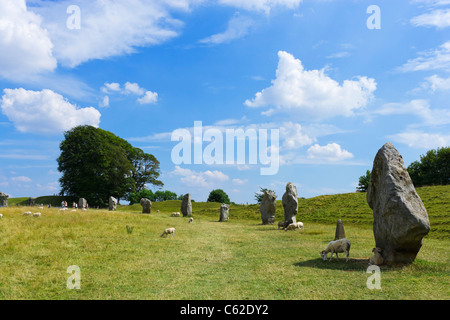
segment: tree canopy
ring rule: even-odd
[[[85,198],[93,205],[104,206],[107,202],[110,195],[119,199],[124,198],[128,193],[142,190],[147,183],[159,186],[163,185],[162,181],[157,180],[160,174],[159,167],[159,161],[152,155],[144,153],[141,149],[134,147],[125,140],[108,131],[87,125],[76,127],[66,132],[60,146],[61,153],[57,160],[58,164],[58,170],[63,174],[60,179],[61,189],[60,194]]]
[[[450,183],[450,147],[444,147],[446,148],[441,148],[430,150],[424,155],[420,155],[420,161],[415,161],[408,166],[407,170],[413,182],[416,187],[432,185],[446,185]]]
[[[371,175],[371,171],[369,170],[367,170],[365,175],[359,177],[359,181],[357,189],[357,191],[362,192],[367,192],[369,185]]]
[[[227,194],[221,189],[216,189],[211,191],[207,200],[207,202],[217,202],[221,203],[230,204],[230,200]]]

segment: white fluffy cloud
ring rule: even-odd
[[[199,41],[200,43],[207,44],[216,44],[227,43],[233,40],[241,38],[245,36],[249,31],[249,30],[254,24],[253,20],[247,17],[243,16],[237,13],[229,20],[227,28],[224,32],[212,35],[206,38]]]
[[[346,150],[342,149],[340,145],[336,143],[332,143],[325,146],[321,146],[317,144],[310,147],[307,151],[307,156],[309,159],[313,159],[329,161],[333,162],[336,161],[340,161],[352,158],[355,156],[351,153]]]
[[[318,119],[328,118],[339,115],[346,116],[352,116],[356,110],[364,108],[373,96],[373,93],[376,89],[376,83],[374,79],[365,77],[358,77],[357,80],[345,80],[341,85],[336,81],[325,75],[324,70],[305,70],[300,60],[293,57],[295,56],[283,51],[278,51],[279,62],[276,74],[276,79],[271,81],[273,85],[257,93],[253,99],[245,101],[245,105],[249,107],[260,107],[275,106],[275,108],[262,113],[266,115],[270,115],[276,112],[291,112],[300,111],[303,116]]]
[[[138,85],[140,84],[136,83],[127,82],[123,85],[123,89],[119,83],[111,82],[113,83],[105,83],[101,90],[103,92],[108,94],[112,94],[116,93],[124,95],[132,95],[141,96],[136,100],[140,104],[150,104],[158,102],[158,93],[146,90]],[[109,106],[109,96],[108,98],[108,104]]]
[[[417,26],[427,26],[436,27],[439,29],[450,27],[450,9],[438,9],[415,17],[411,19],[411,23]]]
[[[98,127],[101,115],[96,109],[91,107],[85,108],[80,108],[70,103],[61,95],[47,89],[40,91],[34,91],[21,89],[4,89],[4,94],[0,102],[1,110],[15,126],[20,132],[42,134],[58,134],[68,130],[79,125],[90,125]]]
[[[10,79],[19,80],[38,73],[53,71],[57,66],[57,62],[52,53],[53,45],[49,38],[48,33],[41,25],[42,21],[41,17],[32,12],[28,11],[25,0],[7,1],[9,0],[0,0],[0,76]]]
[[[228,176],[222,172],[217,170],[213,171],[208,170],[203,172],[182,168],[179,166],[175,166],[175,169],[169,174],[173,175],[180,176],[180,181],[184,184],[188,186],[195,187],[213,187],[216,183],[220,183],[229,180]]]
[[[427,133],[419,131],[408,131],[389,136],[389,139],[393,140],[394,142],[398,142],[407,145],[412,148],[434,149],[440,147],[446,147],[450,146],[450,135],[446,134],[432,133]]]
[[[432,75],[432,76],[426,78],[425,80],[427,81],[425,85],[425,86],[430,88],[433,92],[450,90],[450,77],[448,78],[442,78],[436,75]]]
[[[291,9],[298,7],[302,0],[219,0],[219,3],[235,7],[253,11],[263,11],[269,13],[272,8],[277,7],[285,7]]]
[[[158,95],[156,92],[146,91],[143,97],[138,99],[138,103],[143,104],[149,104],[156,103],[158,99]]]
[[[402,66],[398,69],[403,72],[422,71],[437,70],[441,70],[450,71],[450,41],[447,41],[438,48],[419,53],[419,57],[409,60]]]

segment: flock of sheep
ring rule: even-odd
[[[338,253],[345,253],[346,257],[346,262],[348,261],[351,244],[348,239],[344,238],[329,242],[325,249],[320,252],[323,261],[327,261],[328,257],[328,253],[331,253],[329,261],[330,261],[335,253],[338,259]],[[369,259],[369,265],[383,265],[383,259],[380,248],[375,248],[371,251],[375,254]],[[303,230],[305,225],[301,222],[292,223],[285,227],[285,222],[281,221],[278,224],[278,229],[282,228],[286,231],[291,230]],[[176,229],[172,227],[164,230],[160,237],[167,237],[170,235],[174,236]],[[32,216],[37,218],[42,216],[40,212],[35,212],[27,211],[23,213],[23,216]],[[172,212],[170,217],[179,217],[181,216],[180,212]],[[194,218],[190,217],[188,223],[192,223]],[[67,208],[63,208],[58,211],[64,211],[68,210]],[[3,214],[0,213],[0,219],[3,219]],[[43,209],[43,207],[39,207],[39,209]],[[87,209],[83,209],[84,211]]]

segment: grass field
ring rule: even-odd
[[[428,210],[432,230],[426,238],[415,262],[408,266],[393,268],[381,267],[381,290],[369,290],[365,284],[370,274],[366,273],[368,259],[374,244],[371,222],[371,212],[365,201],[365,195],[359,193],[300,199],[298,220],[305,223],[304,231],[285,232],[273,226],[262,226],[257,205],[230,207],[230,222],[218,223],[220,203],[193,203],[194,223],[188,224],[188,218],[170,216],[171,211],[180,211],[180,201],[153,203],[151,215],[140,214],[141,206],[122,206],[115,212],[90,209],[86,212],[60,212],[57,208],[31,209],[42,212],[42,218],[25,217],[21,214],[30,207],[14,206],[0,209],[4,217],[0,222],[0,299],[217,299],[244,300],[249,299],[282,300],[319,299],[450,299],[449,239],[450,187],[423,187],[417,190]],[[349,263],[342,258],[329,262],[323,262],[318,254],[334,236],[336,221],[339,217],[343,219],[347,237],[352,243]],[[67,268],[72,265],[80,266],[81,273],[81,290],[70,290],[65,286],[68,278]],[[175,237],[161,238],[160,234],[166,227],[176,227]],[[126,225],[134,226],[134,231],[128,235]],[[283,214],[279,203],[277,222]]]

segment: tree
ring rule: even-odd
[[[119,199],[136,190],[137,186],[135,178],[141,176],[146,176],[149,183],[163,183],[155,179],[159,176],[159,161],[152,167],[154,173],[149,174],[148,165],[144,169],[140,164],[142,159],[153,159],[141,150],[132,146],[125,140],[108,131],[86,125],[76,127],[64,133],[64,139],[60,145],[61,153],[57,160],[58,164],[58,169],[62,174],[60,180],[61,188],[60,195],[82,197],[87,199],[91,205],[104,206],[107,202],[110,195]]]
[[[221,189],[216,189],[211,191],[207,200],[207,202],[217,202],[221,203],[230,204],[230,200],[227,194]]]
[[[254,197],[258,204],[261,204],[262,200],[263,200],[264,194],[267,190],[267,192],[272,192],[276,193],[272,190],[268,190],[270,189],[260,187],[260,191],[255,193],[255,197]]]
[[[449,146],[444,148],[439,148],[435,150],[430,150],[424,155],[420,155],[420,161],[415,161],[408,166],[407,170],[413,182],[416,187],[428,185],[446,185],[450,183],[450,150]]]
[[[362,192],[367,192],[369,185],[370,180],[371,172],[370,170],[367,170],[365,175],[359,177],[359,181],[357,189],[357,191]]]

